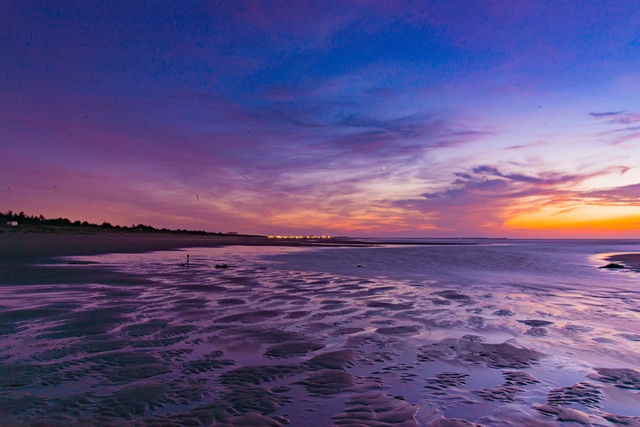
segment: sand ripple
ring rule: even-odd
[[[126,274],[126,280],[0,288],[0,419],[4,424],[81,425],[319,425],[402,426],[537,425],[568,421],[585,424],[635,424],[640,412],[616,413],[615,398],[640,405],[640,372],[624,367],[639,361],[632,321],[640,308],[628,294],[554,295],[536,289],[514,293],[512,288],[493,289],[490,295],[481,287],[351,276],[308,271],[279,270],[255,254],[238,249],[191,250],[193,266],[178,267],[182,252],[86,257],[92,264],[73,264],[64,268],[94,268],[98,264]],[[617,316],[628,328],[604,329],[605,320]],[[590,356],[573,363],[577,349],[594,348]],[[215,263],[228,263],[228,269],[215,269]],[[597,357],[610,351],[613,356],[603,359]],[[625,365],[615,365],[616,358],[625,360]]]

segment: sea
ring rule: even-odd
[[[234,246],[57,258],[45,261],[57,271],[87,272],[86,279],[63,283],[43,277],[39,284],[0,286],[0,425],[196,425],[387,426],[640,425],[640,273],[633,268],[603,269],[613,255],[640,252],[639,240],[377,239],[368,247],[278,247]]]

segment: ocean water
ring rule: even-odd
[[[0,287],[0,418],[2,424],[203,425],[473,425],[577,425],[640,425],[640,272],[598,269],[610,254],[640,252],[639,240],[511,240],[469,239],[438,241],[445,244],[335,248],[229,247],[66,258],[55,261],[62,275],[66,269],[109,272],[104,280],[52,285],[44,277],[41,284]],[[112,280],[115,271],[128,280]],[[190,265],[180,266],[189,253]]]

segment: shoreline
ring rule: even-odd
[[[464,243],[452,242],[412,243],[365,241],[357,239],[343,238],[317,239],[274,239],[263,236],[237,235],[203,235],[144,232],[87,232],[65,231],[63,232],[22,232],[0,233],[0,285],[23,285],[81,283],[88,281],[98,282],[119,283],[127,280],[141,282],[145,278],[129,276],[107,270],[99,266],[87,266],[80,269],[60,269],[56,258],[67,256],[76,256],[97,255],[113,253],[138,253],[204,247],[246,246],[297,247],[371,247],[383,245],[459,245]]]
[[[326,239],[277,239],[254,235],[216,235],[178,234],[147,232],[138,233],[132,232],[82,232],[68,231],[55,233],[41,232],[22,232],[0,233],[0,258],[33,257],[49,257],[95,255],[109,253],[135,253],[196,247],[218,247],[235,245],[252,246],[325,247],[368,247],[384,245],[395,246],[422,246],[426,245],[447,246],[473,245],[477,243],[461,242],[444,242],[440,240],[416,242],[385,241],[344,237],[334,237]]]
[[[73,232],[55,233],[30,233],[0,233],[0,285],[22,285],[61,284],[95,282],[109,283],[144,282],[145,278],[111,271],[100,266],[86,266],[81,269],[66,268],[60,269],[60,263],[55,261],[57,257],[96,255],[112,253],[138,253],[180,249],[194,247],[220,247],[236,245],[253,246],[272,246],[276,247],[289,246],[301,247],[324,246],[363,246],[365,244],[336,239],[330,242],[294,241],[275,241],[264,236],[214,235],[186,235],[159,233],[77,233]]]

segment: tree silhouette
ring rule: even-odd
[[[8,222],[17,221],[19,231],[56,231],[56,229],[69,229],[86,231],[105,232],[126,232],[163,233],[201,235],[221,235],[225,233],[214,233],[201,230],[186,230],[182,229],[174,230],[165,228],[157,229],[150,225],[140,224],[128,226],[113,225],[109,222],[104,221],[101,225],[78,220],[72,221],[66,218],[45,218],[42,214],[38,215],[27,215],[22,211],[17,214],[10,210],[5,213],[0,213],[0,229],[10,228],[13,229],[17,227],[7,226]]]

